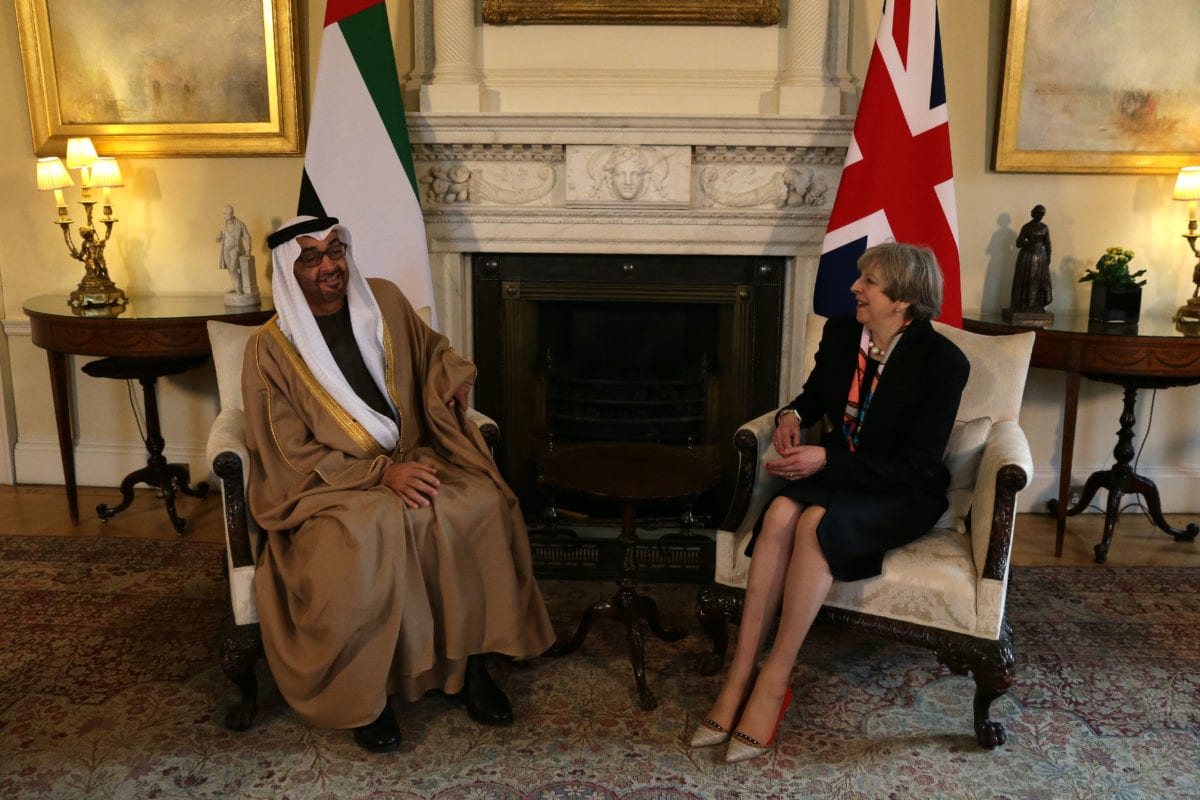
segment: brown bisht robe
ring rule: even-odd
[[[525,659],[542,654],[555,639],[532,569],[529,543],[517,499],[503,481],[476,426],[447,404],[455,388],[474,377],[474,366],[451,351],[446,338],[426,327],[394,284],[369,281],[383,316],[387,390],[399,411],[400,442],[389,454],[322,388],[272,320],[247,343],[242,379],[248,444],[251,452],[248,501],[255,520],[269,534],[256,571],[257,602],[267,659],[282,695],[310,725],[346,729],[372,723],[392,693],[413,701],[429,689],[461,690],[467,656],[491,651]],[[379,484],[386,466],[394,460],[417,460],[437,465],[438,493],[429,508],[409,509],[400,497]]]

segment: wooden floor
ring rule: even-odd
[[[70,521],[65,492],[63,486],[0,486],[0,535],[29,535],[108,536],[122,538],[148,538],[172,540],[177,538],[162,501],[152,489],[137,489],[132,505],[107,522],[100,521],[95,511],[98,504],[117,505],[122,498],[118,489],[78,487],[80,524],[73,526]],[[219,492],[211,491],[205,499],[176,496],[176,512],[188,521],[184,536],[190,539],[211,542],[222,542],[224,538]]]
[[[105,524],[95,514],[96,504],[115,505],[121,498],[116,488],[79,488],[80,524],[71,526],[62,486],[0,486],[0,535],[63,535],[177,539],[161,501],[151,489],[139,490],[133,505]],[[1099,514],[1086,514],[1068,519],[1063,556],[1054,557],[1054,520],[1045,514],[1018,514],[1013,562],[1017,565],[1093,565],[1093,547],[1101,540],[1104,518]],[[1181,543],[1156,528],[1140,513],[1123,514],[1110,548],[1107,566],[1151,565],[1200,567],[1200,542]],[[219,496],[215,491],[203,500],[183,496],[177,499],[177,511],[189,521],[184,537],[193,540],[213,542],[224,541]],[[1168,522],[1177,527],[1200,522],[1200,514],[1167,515]]]

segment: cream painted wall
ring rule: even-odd
[[[985,2],[942,1],[940,13],[958,206],[964,308],[996,310],[1006,305],[1011,282],[1015,235],[1034,204],[1045,204],[1053,242],[1052,278],[1056,297],[1049,310],[1060,313],[1087,309],[1087,286],[1076,283],[1084,268],[1093,264],[1107,246],[1120,245],[1135,251],[1137,262],[1149,270],[1142,315],[1168,318],[1190,293],[1193,259],[1180,235],[1186,228],[1186,208],[1171,199],[1174,175],[1064,175],[997,173],[990,169],[1005,44],[1007,4],[1004,0]],[[1158,483],[1166,509],[1200,512],[1196,489],[1200,482],[1200,428],[1194,418],[1200,402],[1200,386],[1139,393],[1136,412],[1141,455],[1137,470]],[[1034,368],[1027,387],[1021,422],[1033,447],[1036,476],[1022,498],[1023,508],[1040,508],[1056,491],[1065,379],[1063,374]],[[1079,485],[1093,471],[1111,465],[1122,395],[1118,387],[1084,380],[1082,385],[1073,473]],[[1150,434],[1143,438],[1152,403],[1154,408]],[[854,8],[880,5],[872,0],[859,0]]]
[[[957,189],[965,307],[995,309],[1005,304],[1015,254],[1012,243],[1032,204],[1045,204],[1054,242],[1055,313],[1080,308],[1086,297],[1074,279],[1108,245],[1119,244],[1134,250],[1150,272],[1143,314],[1168,316],[1190,292],[1191,259],[1178,235],[1184,226],[1184,209],[1170,200],[1172,175],[1114,176],[997,174],[990,167],[1007,14],[1006,0],[950,0],[940,5]],[[0,347],[0,440],[6,435],[0,481],[61,483],[44,354],[21,333],[21,301],[34,294],[70,292],[80,277],[78,265],[66,257],[49,198],[34,189],[32,151],[14,13],[0,11],[0,100],[11,110],[10,123],[0,128],[0,276],[8,360]],[[261,245],[274,220],[291,214],[301,167],[300,158],[249,158],[122,160],[129,181],[114,198],[119,222],[110,250],[109,265],[117,284],[132,292],[221,292],[226,280],[216,266],[216,236],[224,203],[232,203],[253,234],[261,268],[269,260]],[[733,31],[726,40],[718,30],[559,28],[531,27],[486,31],[480,38],[481,56],[504,76],[530,81],[555,53],[576,53],[578,69],[624,69],[635,63],[702,65],[707,70],[734,69],[750,75],[773,69],[765,31]],[[1193,419],[1200,388],[1161,391],[1155,401],[1154,424],[1139,461],[1139,470],[1159,483],[1167,510],[1195,513],[1200,437]],[[143,454],[123,386],[80,377],[85,399],[80,415],[79,475],[83,484],[115,485],[122,474],[139,465]],[[217,405],[211,373],[208,369],[164,381],[161,392],[168,457],[190,461],[197,474],[204,474],[203,440]],[[1035,473],[1032,488],[1022,496],[1023,508],[1040,507],[1056,482],[1063,376],[1036,369],[1031,373],[1022,420],[1034,449]],[[1106,385],[1084,382],[1075,460],[1078,480],[1110,462],[1120,404],[1119,390]],[[850,0],[851,72],[862,79],[881,6],[881,0]],[[407,0],[387,0],[402,73],[412,65],[411,7]],[[308,72],[313,73],[324,9],[322,0],[304,0]],[[43,468],[24,467],[15,477],[3,464],[17,441],[25,454],[44,453]],[[555,97],[521,93],[522,110],[555,110]],[[698,58],[695,39],[739,42]],[[1144,431],[1152,397],[1147,392],[1138,400],[1139,433]]]
[[[82,266],[68,257],[57,225],[52,198],[35,190],[32,142],[14,10],[10,5],[0,13],[0,99],[10,112],[8,122],[0,127],[0,287],[5,335],[0,352],[0,483],[63,483],[45,354],[30,341],[22,304],[27,297],[43,294],[68,295],[82,277]],[[192,158],[120,159],[126,187],[114,190],[114,213],[119,219],[105,254],[113,280],[129,293],[222,293],[228,286],[227,274],[218,269],[219,246],[215,240],[222,221],[222,205],[231,204],[252,233],[261,286],[269,291],[265,273],[270,261],[264,238],[280,220],[293,215],[302,167],[302,157],[264,158]],[[74,359],[77,397],[77,476],[82,485],[116,486],[126,473],[144,464],[145,456],[124,382],[94,380],[77,372],[85,359]],[[196,480],[210,473],[204,457],[205,438],[218,406],[211,366],[158,382],[167,458],[190,463]],[[306,93],[310,91],[320,39],[325,5],[321,0],[299,0]],[[411,70],[412,10],[406,0],[389,0],[388,7],[403,73]],[[76,217],[78,189],[66,191]],[[10,454],[19,446],[21,455],[15,464]]]

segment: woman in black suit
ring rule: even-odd
[[[768,752],[791,698],[789,680],[801,645],[834,580],[852,581],[879,575],[885,551],[909,543],[929,530],[947,507],[948,473],[942,461],[969,371],[969,362],[957,347],[933,329],[930,320],[940,313],[943,280],[932,251],[903,243],[888,243],[869,248],[858,261],[859,276],[851,288],[857,303],[854,317],[833,317],[826,323],[814,366],[799,396],[777,413],[773,444],[779,457],[765,463],[767,471],[788,481],[767,507],[746,550],[751,560],[744,610],[733,660],[720,694],[693,737],[692,746],[709,746],[729,742],[726,761],[739,761]],[[760,668],[759,654],[777,610],[781,615],[773,647]],[[801,444],[801,428],[822,422],[822,434],[817,445]]]

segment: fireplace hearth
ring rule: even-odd
[[[701,525],[725,513],[737,460],[731,437],[740,423],[775,406],[778,395],[785,259],[779,257],[568,254],[482,254],[473,257],[474,352],[479,371],[475,402],[479,409],[500,421],[502,432],[496,455],[503,474],[517,493],[530,523],[539,523],[547,502],[537,486],[537,462],[551,449],[598,441],[641,441],[688,446],[702,451],[722,466],[723,484],[693,509]],[[593,525],[615,525],[614,509],[580,507],[559,510]]]

